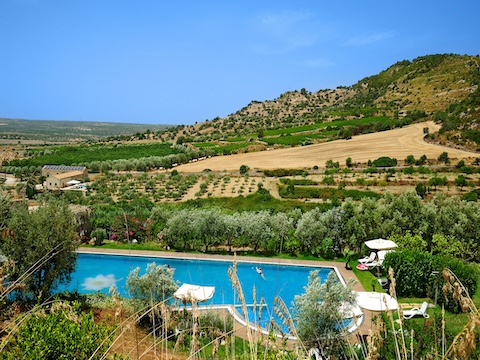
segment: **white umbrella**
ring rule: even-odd
[[[390,240],[380,238],[378,239],[370,240],[365,242],[365,244],[368,248],[376,250],[382,250],[391,249],[397,247],[396,243]]]
[[[396,299],[385,293],[373,292],[357,292],[357,304],[362,308],[367,310],[376,311],[383,311],[398,310],[398,303]]]
[[[203,286],[195,285],[184,283],[176,290],[173,296],[176,298],[186,302],[201,302],[206,301],[213,297],[215,291],[215,287],[211,286]]]

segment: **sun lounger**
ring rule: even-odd
[[[359,263],[362,264],[374,261],[376,257],[376,253],[372,251],[368,257],[367,256],[359,259],[358,260]]]
[[[429,314],[427,312],[428,306],[428,302],[423,302],[421,307],[419,308],[411,308],[413,309],[403,311],[404,320],[405,319],[410,319],[416,316],[422,316],[425,318],[429,318]]]

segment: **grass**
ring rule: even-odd
[[[350,263],[354,263],[353,268],[352,270],[360,283],[365,290],[366,291],[372,291],[373,286],[372,286],[374,283],[375,287],[375,291],[380,292],[385,292],[385,291],[380,285],[377,280],[378,279],[372,272],[368,271],[361,271],[356,268],[357,263],[353,261]]]

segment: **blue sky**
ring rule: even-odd
[[[86,0],[0,0],[0,117],[35,119],[95,121],[162,124],[192,124],[234,113],[252,101],[272,100],[285,92],[305,88],[309,91],[352,85],[364,77],[376,74],[398,61],[436,53],[480,54],[480,28],[478,24],[480,0],[443,1],[335,0],[295,1],[269,0],[222,1]]]

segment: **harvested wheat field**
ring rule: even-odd
[[[237,171],[241,165],[246,165],[251,169],[256,169],[260,170],[280,168],[311,168],[315,166],[323,167],[326,161],[331,160],[343,163],[350,157],[353,162],[364,163],[370,160],[374,160],[382,156],[387,156],[401,160],[405,159],[408,155],[419,157],[425,154],[429,159],[437,159],[442,152],[447,151],[451,159],[465,159],[479,157],[478,153],[445,147],[425,142],[423,129],[428,126],[430,134],[438,131],[440,126],[430,121],[388,131],[356,136],[349,140],[340,140],[324,143],[292,148],[214,157],[199,162],[180,165],[177,169],[182,172],[200,172],[207,168],[213,171]]]

